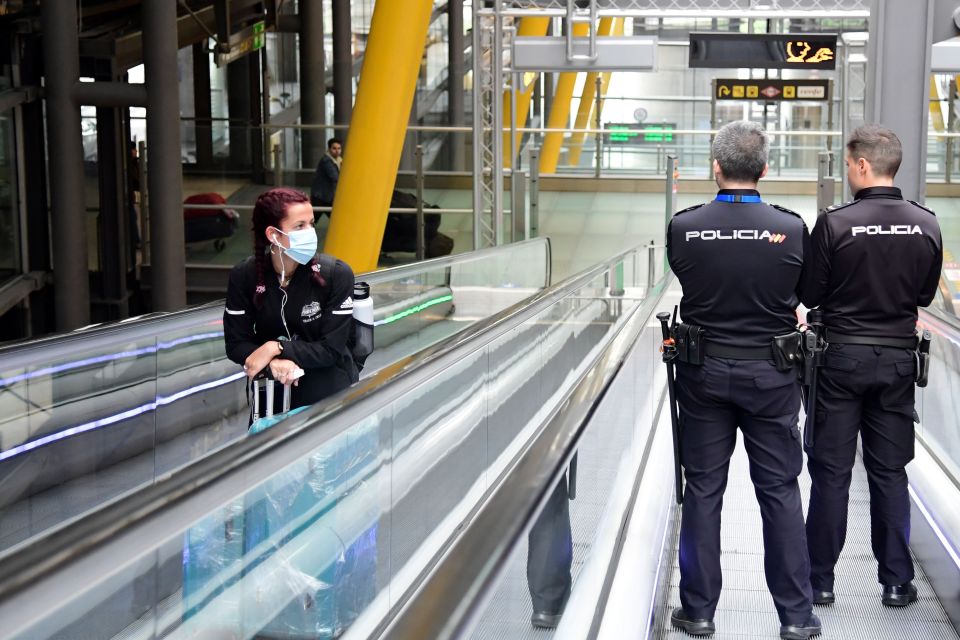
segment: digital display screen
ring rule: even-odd
[[[610,132],[607,137],[609,142],[615,144],[632,144],[673,142],[674,138],[673,132],[676,128],[676,123],[663,123],[647,125],[640,123],[605,123],[605,128]]]
[[[690,33],[689,67],[694,68],[758,68],[781,69],[836,69],[837,34],[759,34],[723,33]]]

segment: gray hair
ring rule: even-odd
[[[713,142],[713,154],[725,179],[734,182],[758,182],[767,164],[769,153],[769,140],[764,130],[759,124],[748,121],[736,121],[727,124],[718,131]]]
[[[853,131],[846,145],[848,152],[853,160],[865,159],[869,162],[875,175],[894,178],[902,162],[902,147],[901,142],[895,133],[890,129],[877,124],[866,124]]]

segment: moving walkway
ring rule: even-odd
[[[659,332],[652,315],[671,306],[680,294],[669,276],[649,290],[639,284],[636,253],[628,251],[472,326],[469,331],[378,371],[355,387],[256,436],[239,439],[72,524],[40,535],[13,553],[0,553],[0,638],[98,637],[545,638],[669,638],[668,608],[676,603],[676,524],[664,372],[658,356]],[[822,611],[826,638],[869,637],[957,638],[960,528],[951,507],[959,497],[952,398],[944,393],[955,381],[960,322],[933,310],[922,321],[939,331],[930,386],[919,398],[918,460],[910,468],[914,506],[914,551],[922,571],[920,602],[907,610],[883,610],[863,546],[862,487],[853,491],[850,544],[842,563],[850,578],[838,584],[838,605]],[[728,493],[724,549],[725,586],[717,637],[775,637],[779,625],[759,574],[759,517],[751,512],[744,469],[733,469]],[[527,532],[557,481],[574,482],[577,494],[570,507],[574,542],[574,590],[556,631],[532,631],[523,567]]]

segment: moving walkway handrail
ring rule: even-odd
[[[672,281],[673,273],[669,271],[643,303],[634,309],[631,316],[581,376],[567,397],[547,420],[542,430],[520,456],[474,517],[448,549],[443,559],[379,637],[391,640],[430,638],[436,640],[461,637],[468,630],[474,618],[482,612],[482,604],[490,596],[515,547],[565,471],[592,416]]]
[[[21,546],[11,548],[0,554],[0,615],[38,616],[52,599],[45,589],[75,594],[89,583],[89,572],[108,573],[117,566],[117,558],[131,558],[157,546],[229,500],[302,458],[304,452],[314,450],[433,376],[609,271],[610,267],[646,248],[641,244],[579,273],[413,356],[408,356],[347,390],[256,437],[236,441],[188,467],[166,475],[151,484],[95,512],[45,532]]]
[[[0,359],[5,367],[13,368],[37,364],[36,348],[54,349],[82,341],[84,348],[94,348],[116,344],[119,339],[129,342],[153,336],[157,331],[158,325],[162,324],[165,331],[188,327],[195,323],[206,320],[208,314],[212,320],[220,317],[224,301],[217,301],[172,312],[157,312],[115,322],[95,325],[70,332],[52,335],[0,347]],[[549,286],[551,279],[550,271],[551,253],[549,238],[536,238],[512,244],[487,248],[462,254],[450,255],[356,275],[356,279],[365,281],[373,285],[395,280],[427,270],[439,269],[481,260],[495,253],[530,245],[545,244],[547,272],[544,285]]]

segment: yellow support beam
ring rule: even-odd
[[[390,201],[396,178],[424,50],[434,0],[406,0],[375,3],[374,10],[349,131],[346,143],[342,170],[336,193],[324,250],[350,264],[355,272],[376,270]]]
[[[566,128],[569,120],[570,106],[578,74],[577,72],[565,72],[560,74],[552,102],[547,128]],[[546,133],[541,153],[540,172],[544,174],[555,173],[559,160],[564,134],[558,132]],[[590,24],[578,23],[573,26],[573,36],[578,37],[588,36]]]
[[[516,120],[518,128],[523,128],[527,122],[533,92],[538,74],[529,73],[522,76],[522,85],[517,95],[517,109]],[[521,19],[518,29],[518,36],[545,36],[549,27],[551,18],[541,18],[527,17]],[[505,131],[502,138],[503,148],[504,166],[508,168],[512,166],[512,157],[511,149],[517,149],[523,134],[516,133],[513,148],[510,143],[510,131]],[[503,112],[505,121],[509,122],[509,116],[515,87],[504,92],[503,101]]]
[[[596,80],[601,72],[590,72],[587,76],[581,97],[577,116],[574,125],[574,129],[582,130],[588,128],[593,121],[592,115],[596,94]],[[572,133],[568,143],[568,154],[567,165],[578,166],[581,155],[584,139],[586,134],[581,131]],[[601,19],[598,30],[598,36],[609,36],[613,31],[614,21],[621,23],[622,19],[606,17]]]

